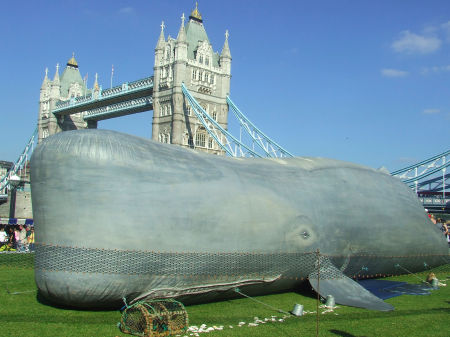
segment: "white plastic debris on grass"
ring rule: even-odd
[[[334,310],[340,307],[338,306],[332,306],[332,307],[324,305],[320,305],[319,308],[323,309],[327,309],[323,311],[322,310],[321,314],[331,313],[332,312],[336,315],[338,315],[338,313],[335,313]]]
[[[285,315],[281,317],[273,316],[264,318],[254,317],[253,322],[249,322],[241,321],[236,325],[239,327],[255,327],[261,324],[265,324],[269,322],[276,322],[274,323],[284,322],[287,318],[292,317],[289,315]],[[209,327],[205,324],[199,326],[191,325],[187,330],[188,335],[177,335],[177,337],[189,337],[191,336],[198,337],[200,333],[208,333],[212,331],[219,330],[223,330],[224,326],[222,325]],[[232,329],[234,326],[229,324],[228,328]]]
[[[224,326],[217,326],[215,325],[211,327],[209,327],[205,324],[202,324],[200,327],[196,326],[191,326],[186,330],[191,333],[188,335],[192,335],[196,336],[200,333],[206,333],[217,330],[223,330]]]

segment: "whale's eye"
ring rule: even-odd
[[[304,231],[300,233],[300,236],[304,239],[308,239],[310,236],[310,234],[306,231]]]

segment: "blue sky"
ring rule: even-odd
[[[230,0],[225,5],[222,1],[204,0],[198,3],[213,49],[220,52],[223,46],[225,30],[230,30],[229,42],[232,58],[231,98],[246,115],[269,136],[297,156],[327,157],[358,163],[376,168],[384,166],[390,170],[399,169],[450,149],[450,1],[377,0],[252,1]],[[166,24],[165,35],[177,36],[183,11],[188,17],[196,2],[185,0],[163,1],[80,1],[34,1],[8,2],[0,13],[0,66],[2,77],[0,84],[0,160],[15,161],[37,124],[39,90],[47,66],[50,78],[54,77],[56,62],[64,66],[74,51],[83,78],[88,73],[88,86],[92,87],[96,71],[103,89],[110,86],[111,65],[114,64],[114,85],[152,75],[155,49],[162,19]],[[152,111],[98,123],[100,128],[111,129],[150,138]]]

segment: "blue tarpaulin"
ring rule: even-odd
[[[371,279],[365,280],[359,280],[358,283],[373,294],[378,297],[384,300],[390,298],[398,296],[405,294],[410,295],[429,295],[431,290],[433,290],[432,286],[428,283],[418,284],[410,284],[406,282],[389,281],[385,280]]]

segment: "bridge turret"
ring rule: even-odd
[[[43,131],[46,136],[52,135],[58,132],[62,131],[62,130],[56,117],[51,112],[56,108],[56,104],[61,98],[61,93],[60,95],[61,86],[59,72],[59,63],[57,63],[56,68],[55,74],[51,86],[51,90],[49,100],[49,104],[48,125],[47,132]]]
[[[162,107],[159,100],[156,98],[159,96],[159,92],[161,73],[161,66],[163,61],[165,44],[164,29],[165,28],[164,21],[162,21],[161,26],[161,30],[157,44],[155,50],[154,66],[153,71],[154,76],[153,99],[153,110],[152,131],[152,135],[160,135],[159,126],[160,114],[155,112],[162,111]]]
[[[182,17],[181,16],[182,21],[175,45],[175,58],[176,62],[181,62],[186,63],[187,59],[187,47],[188,45],[186,39],[186,34],[184,25],[185,17],[183,12]]]
[[[175,44],[174,53],[174,62],[172,67],[173,71],[173,94],[172,99],[173,113],[171,135],[171,141],[173,144],[182,145],[184,140],[182,138],[184,129],[184,97],[181,88],[181,84],[186,81],[187,67],[187,63],[188,59],[187,55],[188,46],[184,23],[185,19],[184,12],[181,17],[181,24]]]
[[[95,99],[99,98],[100,90],[100,88],[98,82],[98,73],[95,73],[95,79],[93,87],[93,95]]]
[[[48,122],[50,110],[50,99],[52,82],[48,78],[48,67],[45,70],[45,76],[40,89],[39,109],[38,122],[38,143],[48,136]]]
[[[50,82],[48,78],[48,68],[46,68],[45,71],[45,76],[40,89],[40,102],[42,102],[46,100],[49,95],[50,89]]]
[[[38,141],[40,142],[45,138],[56,133],[67,130],[82,129],[89,127],[96,127],[96,124],[89,124],[83,120],[83,111],[68,115],[61,114],[56,117],[53,111],[62,105],[68,105],[74,102],[77,97],[84,96],[93,92],[87,89],[85,81],[81,77],[77,62],[73,53],[71,58],[68,60],[67,65],[60,78],[59,73],[59,64],[56,65],[56,71],[52,82],[48,78],[48,73],[47,69],[40,91],[38,126]]]
[[[231,62],[231,57],[227,40],[221,55],[214,51],[203,24],[203,18],[197,6],[191,13],[186,24],[184,14],[180,17],[182,21],[176,40],[169,37],[166,42],[160,35],[155,53],[153,100],[153,125],[152,139],[197,149],[216,154],[224,153],[194,115],[187,100],[182,93],[181,84],[184,83],[192,94],[213,118],[217,120],[223,127],[227,128],[228,110],[226,99],[229,89]]]
[[[221,55],[220,56],[220,65],[223,71],[222,84],[222,95],[229,95],[230,89],[231,67],[231,53],[229,48],[228,39],[229,35],[228,30],[226,30],[225,35],[225,40]]]
[[[51,86],[51,99],[55,100],[59,100],[60,98],[60,86],[59,67],[59,62],[56,66],[56,70]]]

